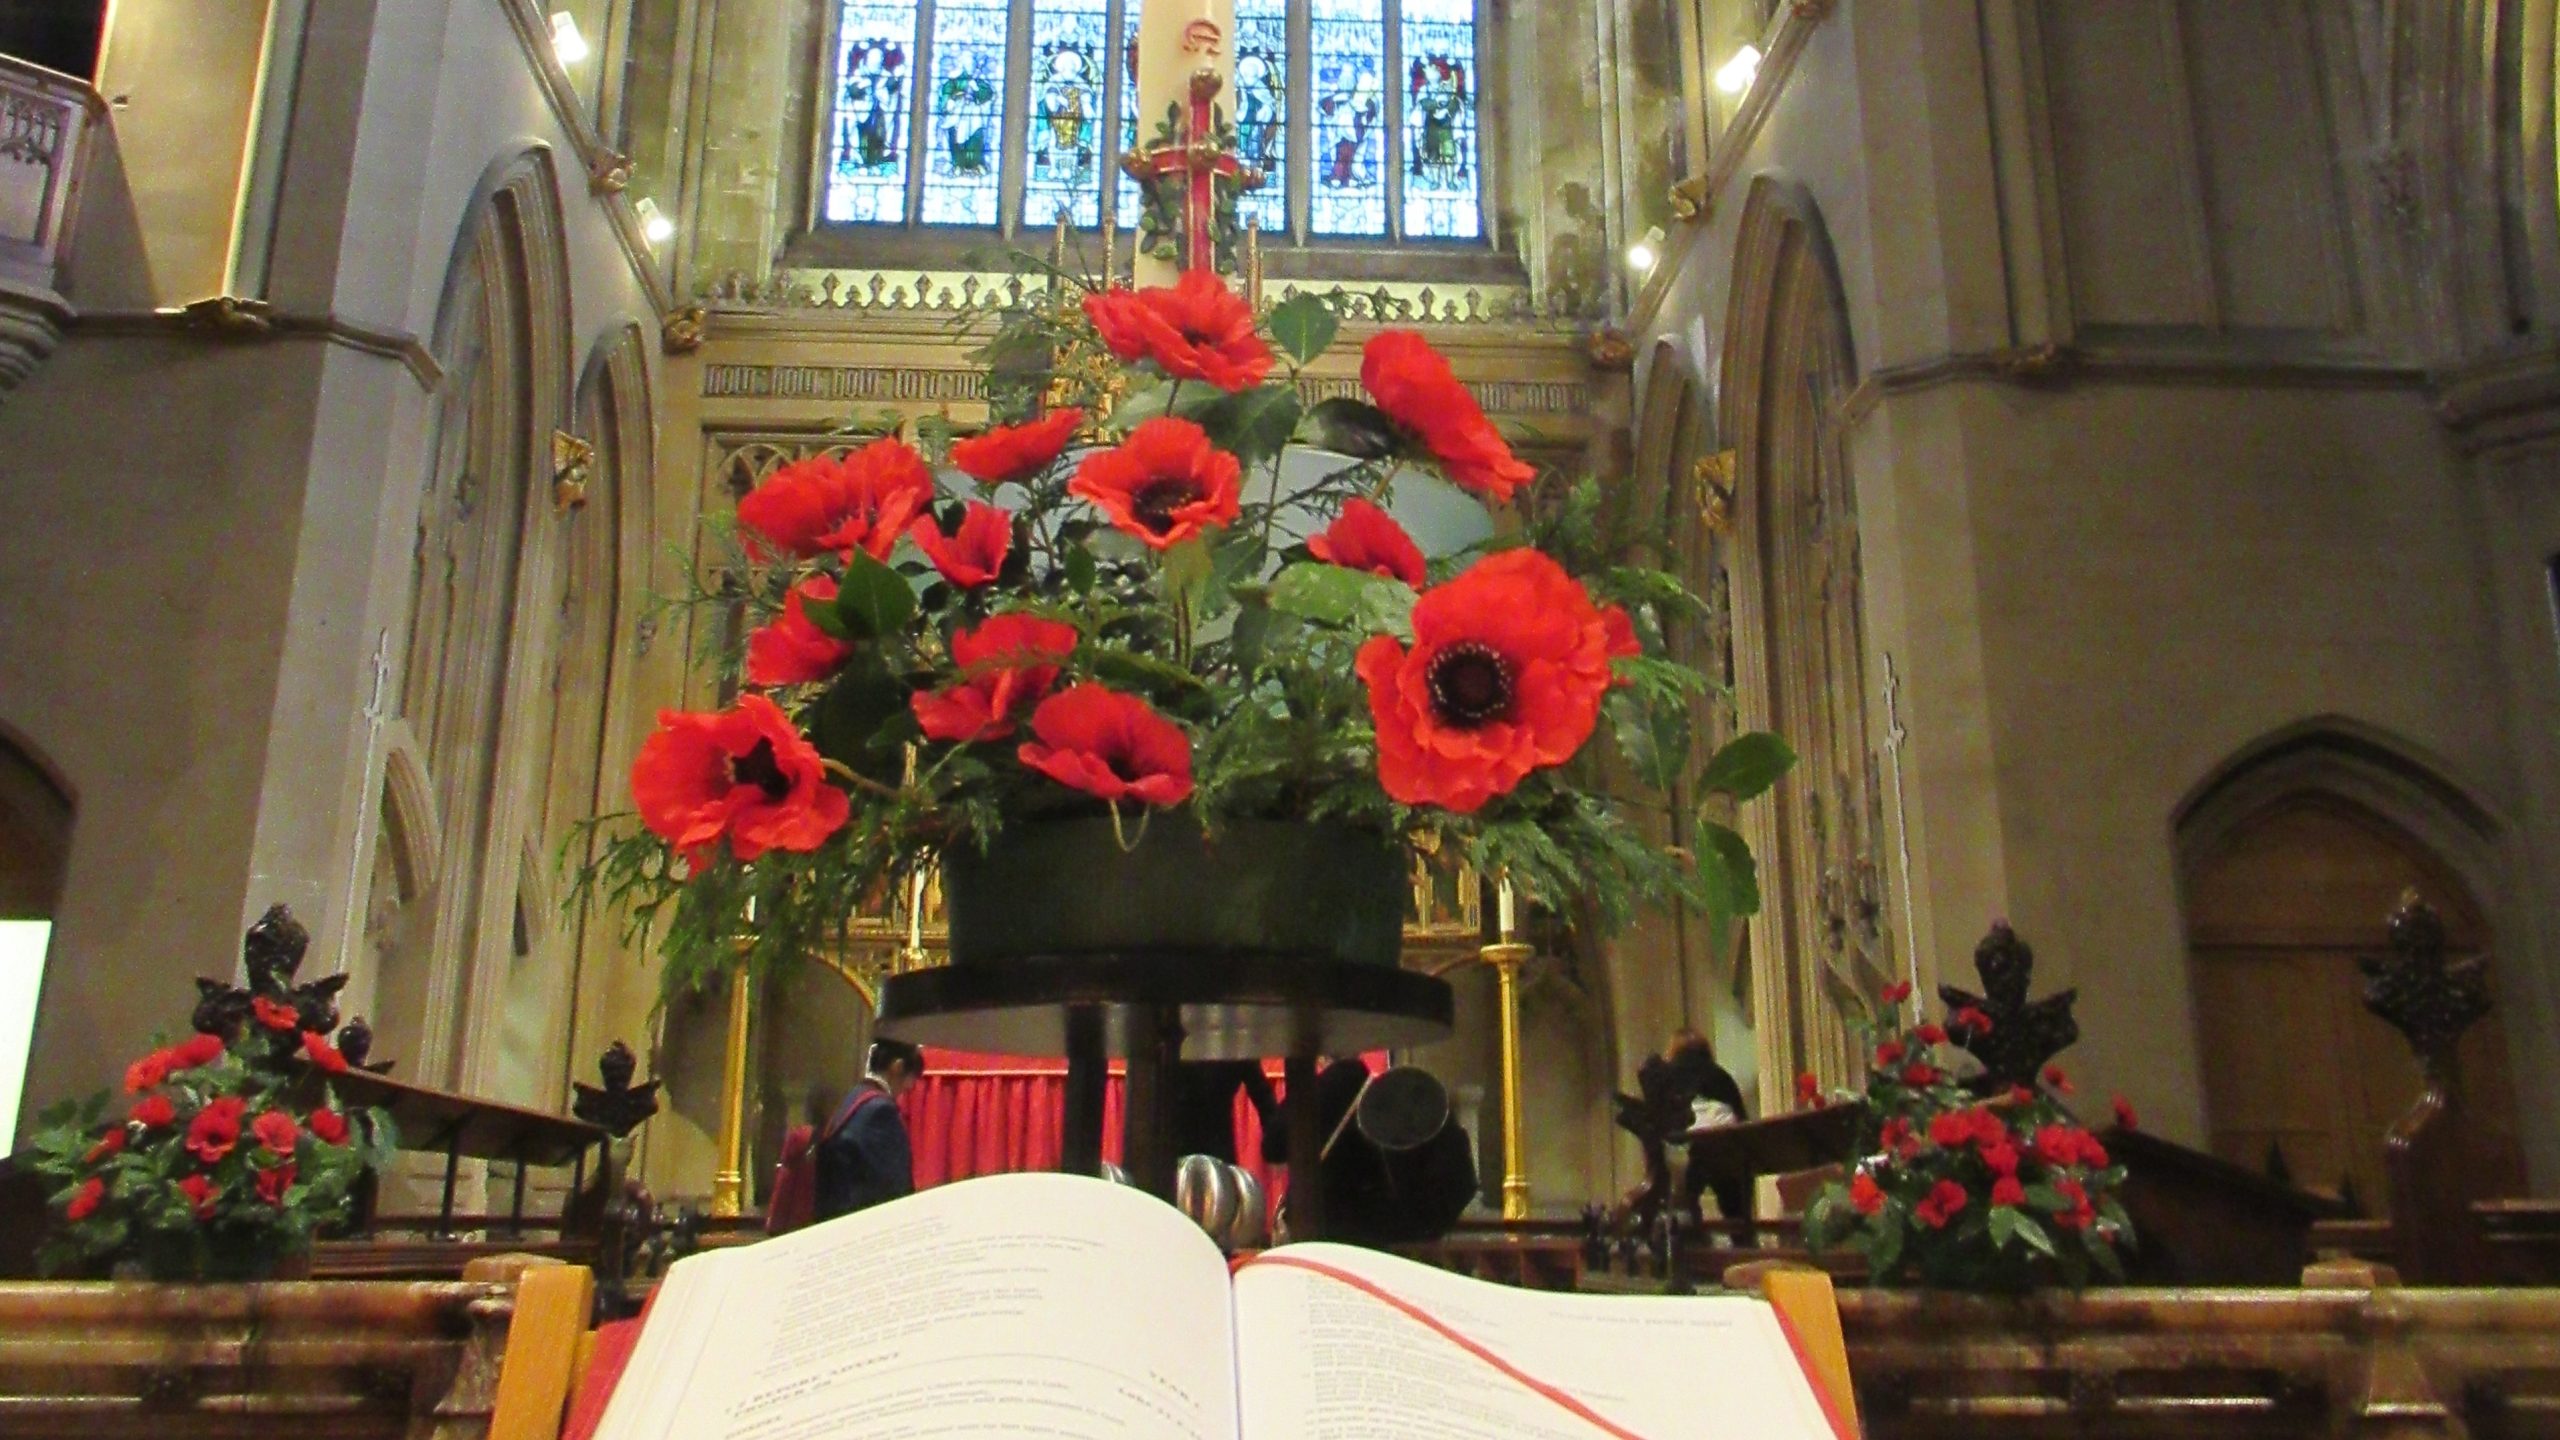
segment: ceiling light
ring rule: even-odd
[[[549,18],[555,54],[563,67],[575,66],[588,57],[590,49],[578,26],[574,15],[565,11],[552,12]]]
[[[652,245],[663,244],[674,236],[676,229],[675,222],[661,211],[654,201],[645,196],[636,200],[634,208],[640,222],[644,237]]]
[[[1741,95],[1751,88],[1763,57],[1757,46],[1745,44],[1713,76],[1714,83],[1719,91],[1728,95]]]

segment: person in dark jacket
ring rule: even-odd
[[[914,1185],[911,1145],[897,1101],[925,1072],[924,1056],[916,1046],[885,1038],[874,1040],[867,1055],[867,1074],[838,1109],[816,1143],[816,1220],[830,1219],[913,1193]]]

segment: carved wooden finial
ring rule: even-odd
[[[629,1046],[617,1039],[599,1060],[600,1087],[573,1081],[572,1115],[607,1130],[619,1140],[659,1111],[657,1095],[661,1082],[654,1080],[634,1086],[638,1060]]]
[[[2445,956],[2446,934],[2443,919],[2413,889],[2404,893],[2389,920],[2391,955],[2358,960],[2367,978],[2363,1000],[2368,1010],[2401,1032],[2423,1061],[2449,1055],[2463,1032],[2488,1014],[2493,1006],[2486,982],[2486,957],[2474,956],[2448,962]]]
[[[1985,989],[1981,996],[1952,985],[1941,986],[1938,994],[1950,1013],[1967,1008],[1979,1009],[1992,1022],[1988,1032],[1950,1026],[1954,1040],[1985,1067],[1976,1084],[1988,1092],[2038,1084],[2046,1063],[2080,1038],[2074,1012],[2076,988],[2031,1001],[2028,997],[2034,962],[2033,950],[2005,920],[1996,921],[1975,950],[1975,964]]]

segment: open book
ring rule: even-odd
[[[1058,1174],[1011,1174],[961,1182],[760,1244],[687,1258],[669,1272],[605,1413],[598,1440],[918,1440],[1044,1437],[1048,1440],[1572,1440],[1728,1436],[1762,1440],[1843,1440],[1774,1310],[1757,1298],[1642,1298],[1539,1294],[1476,1281],[1376,1252],[1326,1244],[1291,1245],[1230,1266],[1200,1229],[1175,1209],[1124,1186]]]

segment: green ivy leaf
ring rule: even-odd
[[[1350,397],[1334,397],[1320,402],[1307,413],[1305,428],[1309,442],[1323,449],[1356,459],[1371,460],[1393,455],[1402,446],[1400,430],[1385,412],[1366,402]]]
[[[1701,820],[1696,849],[1704,889],[1713,918],[1722,923],[1759,914],[1762,902],[1755,860],[1746,839],[1731,828],[1715,822]]]
[[[915,593],[904,579],[865,551],[853,550],[839,587],[836,612],[853,639],[882,639],[899,633],[913,617],[916,609]]]
[[[1738,801],[1748,801],[1765,793],[1798,762],[1797,755],[1782,739],[1766,732],[1748,732],[1725,743],[1708,762],[1700,782],[1705,791],[1727,795]]]
[[[1221,448],[1231,451],[1247,469],[1279,453],[1289,443],[1302,417],[1302,403],[1293,385],[1269,384],[1236,393],[1221,395],[1196,411],[1196,419]]]
[[[1309,363],[1329,348],[1338,330],[1339,320],[1327,300],[1313,294],[1301,294],[1275,307],[1266,318],[1266,329],[1278,347],[1300,365]]]
[[[1273,610],[1322,625],[1410,639],[1412,610],[1418,596],[1412,588],[1395,579],[1314,561],[1303,561],[1284,568],[1272,583],[1269,602]]]

